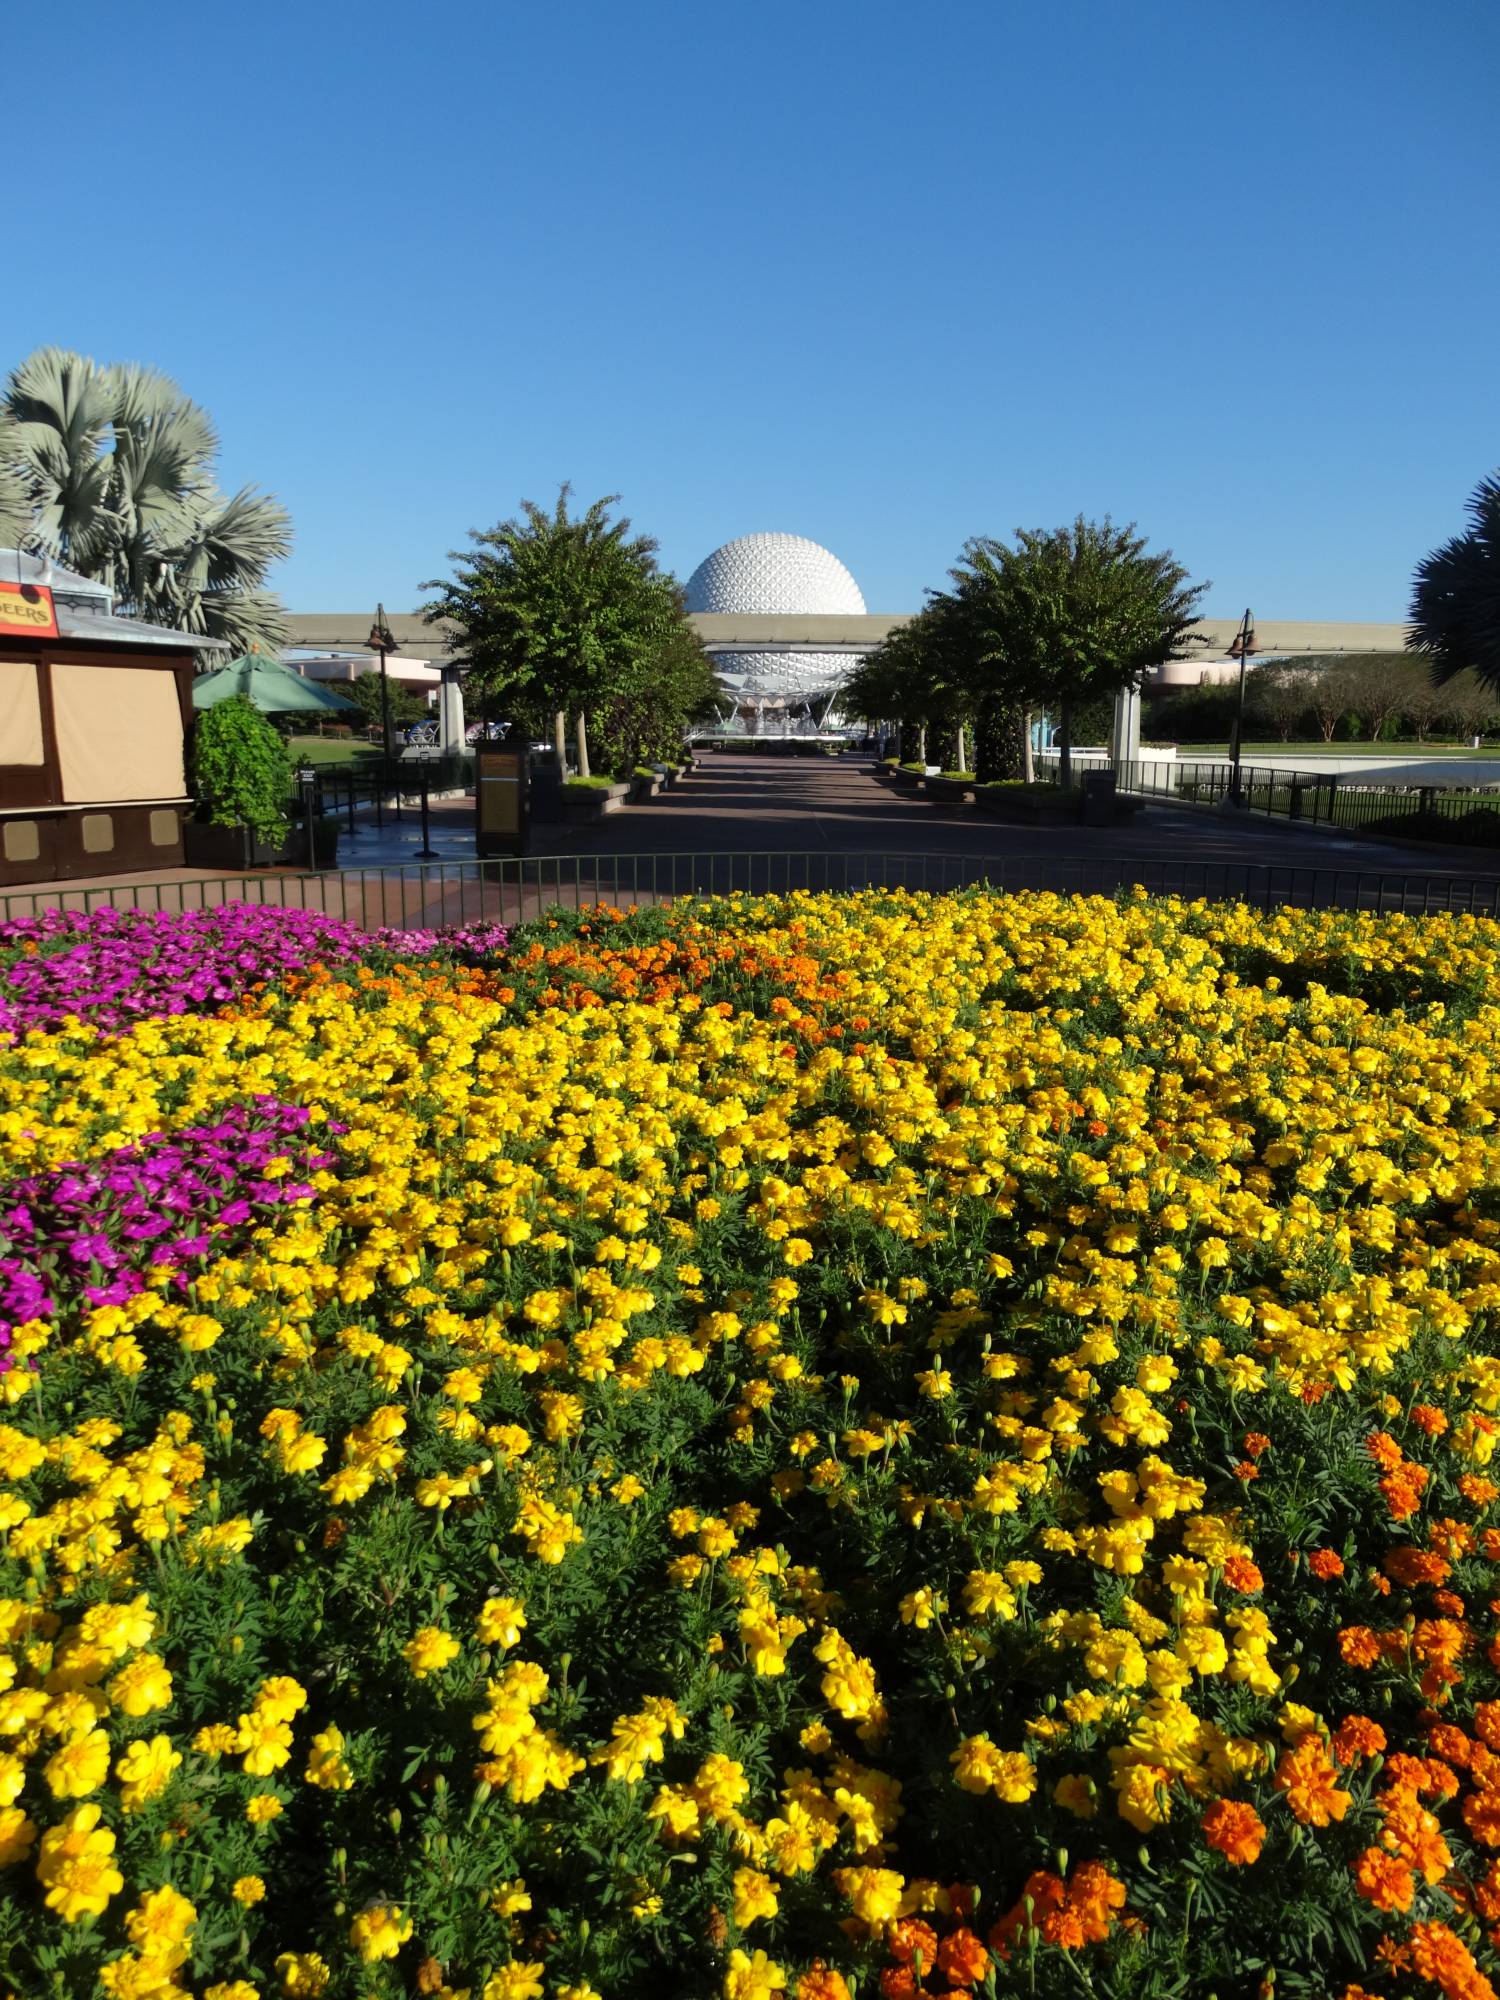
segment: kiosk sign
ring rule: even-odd
[[[0,634],[38,639],[58,638],[59,634],[51,589],[44,586],[0,581]]]
[[[476,850],[480,858],[524,854],[527,845],[528,795],[528,742],[519,730],[512,732],[503,745],[476,745]]]

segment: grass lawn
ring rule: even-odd
[[[356,739],[327,737],[306,734],[290,736],[288,746],[294,762],[310,765],[337,765],[380,758],[380,746]]]

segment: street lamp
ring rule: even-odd
[[[377,612],[366,645],[378,653],[381,685],[381,706],[383,753],[387,767],[392,761],[392,750],[387,669],[387,654],[396,651],[396,643],[386,622],[382,604],[377,606]]]
[[[1239,671],[1237,701],[1232,750],[1231,797],[1236,805],[1242,803],[1241,772],[1241,759],[1245,704],[1246,670],[1249,657],[1256,649],[1256,636],[1253,612],[1247,607],[1236,636],[1228,649],[1228,656],[1239,660]]]

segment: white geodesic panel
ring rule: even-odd
[[[737,699],[787,705],[821,700],[839,686],[864,657],[859,653],[800,650],[710,652],[714,670],[727,691]]]
[[[722,544],[696,568],[685,587],[689,613],[774,615],[783,614],[865,615],[866,607],[858,586],[847,568],[827,549],[806,538],[781,532],[760,532]]]

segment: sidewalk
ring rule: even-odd
[[[356,814],[356,834],[341,832],[337,870],[236,875],[184,869],[0,890],[0,914],[27,915],[31,903],[79,908],[106,902],[173,909],[240,900],[316,908],[367,927],[413,927],[484,919],[514,924],[549,906],[664,901],[685,893],[761,892],[871,885],[942,888],[987,878],[1009,886],[1099,891],[1140,880],[1188,895],[1242,892],[1300,902],[1356,901],[1365,907],[1392,907],[1380,878],[1409,877],[1434,886],[1412,902],[1500,910],[1500,854],[1362,839],[1244,816],[1158,805],[1112,827],[1009,825],[878,782],[866,759],[802,760],[715,753],[672,791],[587,824],[532,824],[532,855],[481,869],[475,856],[473,800],[453,797],[430,804],[430,861],[419,860],[421,821],[411,810],[377,828],[372,813]]]

